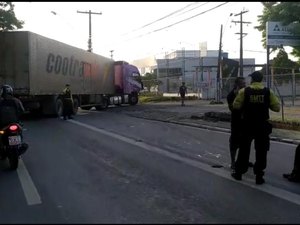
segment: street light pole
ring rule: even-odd
[[[88,50],[86,51],[91,52],[92,52],[92,38],[91,31],[92,33],[91,28],[91,14],[93,14],[102,15],[101,11],[100,13],[91,12],[91,10],[90,10],[87,12],[77,11],[77,13],[82,13],[89,14],[89,33],[88,46]]]

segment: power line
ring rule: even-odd
[[[176,16],[178,16],[182,15],[193,10],[198,8],[211,2],[206,2],[204,3],[199,6],[197,6],[187,11],[181,13]]]
[[[200,3],[198,2],[194,3],[192,3],[169,14],[165,16],[154,21],[142,26],[142,27],[136,29],[126,33],[121,36],[123,36],[128,34],[142,29],[155,23],[162,20],[167,18],[187,8],[191,6],[191,5],[198,4]]]
[[[265,55],[266,51],[252,50],[243,50],[249,52],[263,53],[264,53]]]
[[[202,15],[206,13],[222,6],[230,2],[226,2],[224,3],[223,3],[219,5],[204,11],[193,16],[182,20],[172,24],[164,27],[162,28],[157,29],[153,31],[151,31],[145,34],[140,35],[130,39],[125,40],[127,41],[132,40],[137,38],[145,36],[152,33],[160,31],[164,29],[169,28],[173,26],[186,21],[196,17]]]
[[[200,13],[193,16],[177,22],[173,24],[167,26],[163,28],[158,29],[153,31],[154,32],[160,31],[160,30],[168,28],[178,24],[186,21],[196,17],[203,14],[215,9],[222,6],[223,5],[227,4],[229,2],[224,2],[226,3],[223,3],[217,6],[212,8]]]
[[[159,29],[151,31],[147,33],[141,34],[131,38],[129,38],[123,41],[119,41],[118,43],[130,41],[135,39],[140,38],[149,34],[154,33],[152,32],[157,32],[164,29],[171,27],[180,23],[196,17],[206,13],[213,10],[226,4],[230,2],[226,2],[224,3],[223,3],[214,7],[197,14],[191,17],[189,17],[183,20],[179,21],[175,23]],[[205,4],[207,3],[202,4],[201,6]]]

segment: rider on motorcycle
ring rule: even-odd
[[[15,123],[19,122],[19,120],[20,116],[25,112],[22,102],[17,98],[13,96],[13,88],[9,85],[3,85],[1,88],[0,92],[1,96],[0,105],[0,128],[1,128],[11,123]]]
[[[2,85],[0,92],[1,97],[0,102],[0,128],[3,133],[2,129],[6,129],[8,125],[16,123],[20,124],[20,116],[25,112],[23,105],[19,99],[13,96],[13,90],[11,86],[7,85]],[[28,144],[23,141],[22,129],[19,133],[21,140],[21,144],[17,148],[13,148],[17,151],[6,151],[5,145],[6,142],[1,137],[5,138],[7,136],[1,136],[0,141],[0,159],[2,160],[8,157],[10,164],[11,169],[16,169],[18,166],[18,162],[19,156],[25,152],[28,148]]]

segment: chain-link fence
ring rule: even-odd
[[[292,106],[296,105],[300,105],[300,73],[289,73],[287,74],[276,74],[268,76],[264,76],[264,80],[263,81],[265,86],[269,86],[278,97],[282,100],[283,104]],[[206,81],[200,82],[198,81],[198,77],[194,76],[185,77],[184,81],[188,89],[188,93],[193,93],[201,99],[216,99],[218,90],[217,87],[217,79],[215,78],[206,79]],[[150,91],[154,92],[163,93],[178,93],[179,88],[183,80],[181,75],[175,76],[164,77],[160,78],[154,81],[159,85],[153,85]],[[233,87],[234,83],[235,77],[228,78],[224,78],[219,80],[220,97],[225,100],[227,95]],[[152,82],[153,84],[154,80],[150,80],[148,81],[144,81],[144,86],[147,87],[147,82]],[[250,85],[250,77],[246,77],[246,83]]]

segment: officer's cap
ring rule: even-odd
[[[263,75],[260,71],[256,71],[254,72],[249,75],[252,79],[254,82],[261,82],[263,79]]]

